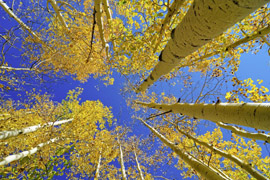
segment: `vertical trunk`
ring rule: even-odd
[[[103,20],[102,21],[101,10],[101,0],[95,0],[94,3],[94,8],[96,15],[96,21],[98,26],[100,37],[100,39],[102,43],[103,48],[106,48],[106,41],[104,35]]]
[[[137,90],[137,92],[144,91],[162,76],[170,72],[174,68],[178,66],[182,59],[194,52],[204,45],[209,42],[214,38],[218,36],[227,29],[254,11],[261,6],[270,1],[268,0],[225,0],[194,0],[193,4],[192,4],[187,13],[183,19],[171,33],[171,38],[160,55],[158,64],[154,68],[150,75],[140,86]]]
[[[223,176],[223,175],[218,173],[217,171],[210,167],[206,165],[202,162],[194,157],[184,152],[176,146],[174,144],[161,134],[155,129],[146,123],[144,120],[140,119],[139,119],[142,123],[152,131],[160,140],[174,151],[183,161],[189,165],[196,171],[204,178],[206,179],[213,180],[211,179],[219,180],[230,179],[227,177]]]
[[[137,156],[135,149],[133,150],[134,154],[136,163],[137,169],[139,173],[140,177],[141,180],[144,180],[144,178],[142,170],[141,170],[139,162]]]
[[[5,131],[0,132],[0,140],[8,138],[15,136],[18,136],[20,134],[24,134],[34,132],[41,128],[46,127],[54,126],[66,123],[73,121],[73,117],[72,119],[63,120],[54,122],[48,122],[48,123],[43,125],[39,124],[34,126],[27,127],[19,130]]]
[[[29,156],[36,153],[41,148],[46,145],[51,144],[49,143],[53,143],[59,140],[59,138],[55,138],[53,139],[52,139],[44,143],[41,143],[34,148],[28,151],[24,151],[20,153],[13,155],[8,156],[1,161],[0,160],[0,165],[6,165],[14,161],[20,160],[21,159],[27,156]]]
[[[123,157],[122,146],[121,146],[119,138],[118,137],[119,151],[119,156],[121,168],[122,179],[125,180],[127,180],[125,168],[124,163]]]
[[[0,0],[0,6],[8,13],[10,17],[14,18],[21,26],[24,30],[28,31],[34,38],[40,42],[42,41],[31,28],[21,21],[12,11],[10,7],[8,7],[8,5],[2,0]]]
[[[181,130],[177,127],[176,127],[179,132],[187,137],[191,139],[195,142],[201,145],[206,147],[212,151],[213,152],[223,157],[228,159],[233,162],[239,166],[247,172],[252,176],[257,179],[263,180],[267,180],[267,178],[262,174],[255,169],[249,164],[244,163],[244,162],[237,157],[221,150],[217,148],[216,148],[209,144],[205,142],[201,141],[185,132]]]
[[[99,174],[100,170],[101,162],[101,151],[99,154],[98,165],[97,163],[96,173],[94,179],[94,180],[98,180],[100,176]]]
[[[270,131],[270,103],[228,103],[206,104],[180,103],[170,105],[153,103],[146,103],[138,102],[138,104],[152,108],[158,109],[164,111],[170,111],[170,110],[174,113],[180,113],[191,117],[209,120],[215,122],[220,122],[240,125]]]
[[[270,135],[263,133],[254,133],[248,132],[244,130],[238,128],[234,126],[228,125],[221,122],[218,122],[217,125],[225,129],[232,130],[230,131],[240,136],[252,139],[265,141],[266,142],[270,143]]]

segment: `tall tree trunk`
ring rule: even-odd
[[[100,151],[99,156],[99,157],[97,165],[96,172],[94,180],[98,180],[100,176],[99,174],[100,170],[101,162],[101,156],[102,158],[101,153]]]
[[[42,41],[30,27],[26,25],[23,21],[16,16],[8,5],[2,0],[0,0],[0,5],[9,15],[11,17],[17,21],[21,26],[23,29],[24,30],[28,31],[34,38],[40,42]]]
[[[180,63],[182,59],[194,52],[204,45],[209,42],[214,38],[218,36],[227,29],[263,5],[270,1],[268,0],[203,0],[194,0],[193,4],[192,4],[187,13],[183,19],[171,33],[171,38],[160,55],[158,64],[154,68],[150,75],[140,86],[137,90],[137,92],[144,91],[162,76],[168,73]]]
[[[155,129],[148,124],[143,120],[141,119],[139,119],[142,123],[152,131],[160,140],[174,151],[183,161],[189,165],[203,177],[203,178],[211,180],[216,179],[214,180],[218,180],[231,179],[227,177],[218,172],[212,168],[206,165],[202,162],[194,157],[184,152],[175,145],[165,137],[161,134]]]
[[[162,111],[171,111],[174,113],[179,113],[196,118],[204,119],[209,120],[215,122],[219,122],[235,124],[245,126],[261,129],[269,131],[270,129],[270,103],[228,103],[206,104],[180,103],[170,105],[153,103],[147,103],[137,102],[137,103],[147,107],[152,108],[158,109]]]
[[[137,169],[139,173],[140,177],[141,180],[144,180],[144,178],[142,170],[141,170],[139,162],[137,156],[135,149],[133,150],[134,154],[136,163]]]
[[[29,156],[36,153],[41,148],[46,145],[51,144],[49,143],[53,143],[59,140],[59,138],[56,138],[52,139],[44,143],[41,143],[37,145],[38,146],[28,151],[24,151],[20,153],[8,156],[1,161],[0,160],[0,165],[6,165],[14,161],[20,160],[21,159],[27,156]]]
[[[270,143],[270,135],[263,133],[258,133],[260,132],[256,133],[248,132],[242,129],[240,129],[234,126],[229,125],[219,122],[218,121],[217,125],[225,129],[227,129],[231,131],[231,132],[243,137],[249,138],[251,139],[260,140]]]
[[[233,162],[239,166],[255,178],[261,180],[267,180],[267,178],[262,174],[255,169],[249,164],[243,162],[242,160],[235,156],[221,150],[217,148],[216,148],[209,144],[198,139],[187,133],[186,133],[179,128],[175,125],[174,125],[179,132],[195,142],[201,145],[206,147],[212,151],[213,152],[223,157],[228,159]]]
[[[18,136],[20,134],[24,134],[34,132],[41,128],[53,126],[55,126],[66,123],[73,121],[73,117],[72,119],[63,120],[54,122],[49,122],[45,124],[42,125],[40,124],[33,126],[27,127],[19,130],[5,131],[0,132],[0,140],[3,139],[9,138],[11,137]]]
[[[120,141],[118,137],[119,151],[119,156],[121,168],[122,179],[125,180],[127,180],[125,168],[123,157],[122,147]]]

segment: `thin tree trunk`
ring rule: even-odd
[[[58,18],[62,25],[65,29],[66,30],[68,30],[68,27],[61,13],[56,1],[54,0],[48,0],[48,1],[52,6],[54,10],[56,13],[57,18]]]
[[[175,125],[174,125],[179,132],[195,142],[201,145],[206,147],[212,151],[213,152],[223,157],[228,159],[233,162],[239,166],[247,172],[252,176],[257,179],[262,180],[267,180],[267,178],[262,174],[255,169],[249,164],[244,163],[242,160],[235,156],[223,151],[219,149],[214,147],[211,145],[196,138],[191,135],[188,134],[181,130]]]
[[[36,69],[26,68],[17,68],[5,66],[0,66],[0,69],[3,69],[13,71],[33,71]]]
[[[121,146],[119,138],[118,137],[119,151],[119,156],[121,168],[122,178],[123,180],[127,180],[125,168],[123,157],[122,146]]]
[[[137,169],[139,173],[140,177],[141,180],[144,180],[144,178],[142,170],[141,170],[139,162],[137,156],[135,149],[133,150],[134,154],[136,163]]]
[[[96,172],[94,180],[98,180],[100,176],[99,171],[100,173],[101,159],[102,155],[101,157],[101,151],[99,154],[98,164],[97,165]]]
[[[230,131],[240,136],[252,139],[265,141],[266,142],[270,143],[270,135],[262,133],[254,133],[248,132],[244,130],[238,128],[234,126],[229,125],[219,122],[218,121],[217,125],[225,129],[232,130]]]
[[[40,42],[42,41],[30,27],[26,25],[23,21],[16,16],[8,5],[2,0],[0,0],[0,5],[9,15],[11,17],[17,21],[21,26],[24,30],[28,31],[34,38]]]
[[[218,180],[231,179],[227,177],[226,177],[223,175],[218,173],[217,171],[210,167],[206,165],[202,162],[194,157],[184,152],[175,145],[165,137],[161,134],[155,129],[148,124],[142,119],[139,119],[142,123],[152,131],[160,140],[174,151],[183,161],[189,165],[203,177],[203,178],[211,180],[216,179],[214,180]]]
[[[170,105],[153,103],[147,103],[137,102],[137,103],[147,107],[152,108],[158,109],[162,111],[171,111],[174,113],[180,113],[192,117],[202,119],[209,120],[216,123],[219,122],[234,124],[265,130],[270,131],[270,103],[228,103],[206,104],[180,103]]]
[[[144,91],[162,76],[170,72],[174,68],[178,66],[182,59],[194,52],[204,45],[209,42],[214,38],[218,36],[227,29],[235,24],[254,11],[268,2],[270,0],[258,0],[254,1],[250,0],[225,0],[227,1],[221,0],[194,0],[193,4],[192,4],[187,13],[183,19],[171,33],[171,39],[161,53],[159,59],[160,60],[153,70],[150,75],[140,86],[137,90],[137,92]]]
[[[0,132],[0,140],[12,137],[17,136],[20,134],[25,134],[37,131],[38,129],[46,127],[55,126],[66,123],[73,121],[73,117],[72,119],[63,120],[54,122],[49,122],[47,123],[42,125],[40,124],[33,126],[27,127],[19,130],[5,131]]]
[[[59,138],[55,138],[53,139],[52,139],[44,143],[41,143],[36,147],[28,151],[24,151],[20,153],[13,155],[8,156],[1,161],[0,160],[0,165],[6,165],[14,161],[20,160],[21,159],[27,156],[29,156],[36,153],[41,148],[46,145],[51,144],[49,143],[53,143],[59,140]]]

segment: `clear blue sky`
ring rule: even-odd
[[[132,111],[126,104],[125,100],[121,94],[120,89],[123,88],[123,84],[126,79],[114,71],[113,76],[115,80],[114,85],[108,86],[103,85],[103,83],[98,80],[91,78],[87,82],[83,84],[77,81],[74,81],[71,77],[66,77],[65,81],[47,85],[51,87],[49,93],[53,95],[53,100],[60,102],[66,97],[68,91],[77,87],[82,87],[84,90],[81,96],[82,102],[86,100],[100,100],[104,105],[112,107],[112,111],[114,115],[117,119],[118,124],[125,126],[125,125],[130,126],[134,133],[139,136],[142,134],[148,134],[150,131],[143,126],[138,123],[133,126],[133,120],[131,119]],[[267,51],[268,50],[265,46],[259,53],[255,55],[251,54],[246,54],[241,57],[241,62],[239,70],[237,73],[238,78],[242,80],[247,78],[258,79],[263,79],[264,81],[263,86],[270,88],[270,58]],[[180,83],[173,87],[169,86],[168,83],[163,82],[161,83],[157,83],[157,85],[151,87],[150,90],[159,93],[163,91],[167,94],[173,93],[177,97],[181,95],[180,89],[183,87]],[[19,57],[15,57],[20,53],[15,49],[11,49],[8,56],[7,60],[9,64],[15,67],[19,67],[20,59]],[[5,30],[3,29],[11,27],[16,23],[12,20],[10,21],[4,18],[6,16],[2,9],[0,11],[0,34]],[[179,179],[179,171],[172,170],[174,171],[170,171],[166,177]],[[211,124],[207,127],[202,128],[204,129],[200,129],[200,133],[203,133],[212,129],[213,125]],[[9,91],[10,98],[18,99],[16,91]],[[44,92],[47,91],[43,86],[34,86],[35,88]],[[194,79],[196,81],[201,80],[197,73]],[[264,150],[264,156],[268,153],[265,147],[266,146],[262,146]],[[28,86],[26,90],[30,90],[33,86]],[[16,30],[20,32],[20,29]]]

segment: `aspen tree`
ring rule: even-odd
[[[179,132],[195,142],[201,145],[206,147],[212,151],[213,152],[225,158],[226,158],[235,163],[250,174],[254,177],[254,178],[263,180],[267,180],[267,177],[266,177],[258,171],[255,169],[249,164],[245,163],[240,159],[237,157],[219,149],[212,146],[212,145],[202,141],[197,138],[192,136],[187,133],[186,133],[180,129],[177,125],[173,124],[173,125]]]
[[[59,125],[73,121],[73,119],[68,119],[66,120],[62,120],[54,122],[49,122],[47,123],[42,125],[40,124],[33,126],[27,127],[19,130],[15,130],[5,131],[0,132],[0,140],[3,139],[5,139],[11,137],[17,136],[21,134],[25,134],[37,131],[39,129],[44,127],[55,126]]]
[[[14,18],[21,26],[24,29],[22,30],[28,31],[29,35],[30,33],[34,38],[35,39],[39,41],[40,42],[42,41],[38,35],[28,26],[19,18],[14,14],[9,6],[2,0],[0,0],[0,6],[8,13],[10,17]]]
[[[68,30],[68,27],[60,11],[60,8],[58,6],[56,1],[54,0],[47,0],[47,8],[48,6],[49,2],[52,6],[56,14],[56,16],[59,20],[66,31]]]
[[[161,134],[155,129],[144,121],[143,119],[139,119],[144,125],[150,129],[153,134],[158,137],[161,141],[173,150],[183,161],[189,165],[195,170],[204,178],[211,180],[212,179],[217,179],[215,180],[222,179],[231,179],[223,174],[225,173],[221,173],[217,171],[211,167],[208,166],[201,161],[197,159],[193,156],[185,152],[184,152],[180,149],[172,142],[170,141],[165,137]]]
[[[210,0],[203,1],[199,0],[195,0],[191,6],[187,13],[181,22],[171,33],[171,38],[160,55],[158,64],[154,68],[151,73],[138,88],[136,92],[144,91],[162,76],[168,73],[179,64],[180,61],[188,55],[189,55],[219,35],[227,29],[257,9],[261,6],[270,1],[268,0],[260,0],[256,1],[242,0],[236,1],[232,0],[226,1],[218,0],[214,1]]]
[[[270,129],[270,103],[227,103],[205,104],[181,103],[172,104],[172,105],[152,103],[148,103],[136,102],[137,103],[147,107],[152,108],[158,109],[162,111],[170,111],[173,113],[178,113],[186,115],[192,117],[196,118],[209,120],[215,122],[219,122],[235,124],[245,126],[261,129],[269,131]]]
[[[101,163],[101,159],[102,155],[101,157],[101,152],[100,152],[97,164],[95,175],[94,180],[98,180],[100,176],[100,169]]]
[[[123,154],[121,143],[119,139],[119,136],[118,138],[117,136],[118,139],[117,139],[119,147],[119,157],[121,168],[122,179],[125,180],[127,180],[125,167],[124,163]]]
[[[59,141],[57,140],[61,140],[59,138],[56,138],[52,139],[44,143],[41,143],[37,145],[38,146],[27,151],[24,151],[20,153],[12,155],[10,155],[6,157],[1,161],[0,160],[0,165],[6,165],[14,161],[20,160],[21,159],[27,156],[35,154],[38,150],[44,146]]]

